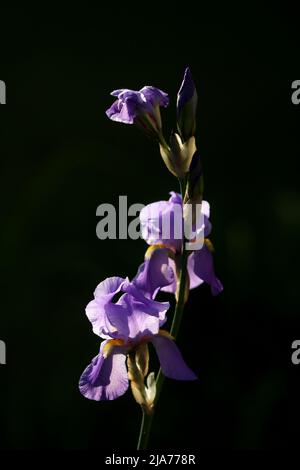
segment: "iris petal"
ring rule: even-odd
[[[100,400],[112,400],[124,394],[128,387],[128,381],[126,365],[126,350],[121,347],[116,347],[114,351],[105,359],[103,355],[103,348],[107,342],[105,340],[101,345],[100,352],[87,367],[80,378],[79,385],[80,392],[88,399],[99,401]]]

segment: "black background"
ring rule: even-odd
[[[135,449],[141,413],[129,392],[114,402],[94,403],[80,396],[77,385],[80,374],[98,350],[99,342],[83,312],[98,282],[111,275],[133,276],[142,260],[146,246],[142,240],[99,241],[96,237],[96,207],[103,202],[117,204],[119,195],[128,195],[129,204],[167,199],[169,190],[177,190],[177,183],[164,166],[155,145],[134,128],[110,122],[104,114],[112,101],[109,91],[123,87],[138,89],[145,85],[154,85],[170,93],[171,106],[162,112],[166,135],[174,128],[176,95],[185,66],[190,65],[199,94],[197,139],[205,171],[205,198],[210,202],[216,270],[224,285],[224,292],[214,299],[206,285],[191,292],[178,342],[188,364],[200,376],[197,383],[166,382],[156,414],[150,446],[157,449],[172,448],[183,451],[189,448],[266,449],[294,447],[298,442],[300,368],[291,363],[291,343],[300,337],[298,304],[300,203],[298,190],[299,126],[300,108],[291,103],[291,83],[299,77],[299,35],[297,22],[281,8],[256,12],[246,9],[215,18],[186,4],[165,14],[156,5],[145,5],[138,8],[69,8],[53,10],[1,9],[1,57],[0,78],[7,84],[7,105],[0,107],[1,199],[1,301],[0,338],[7,343],[7,366],[0,366],[0,449]]]

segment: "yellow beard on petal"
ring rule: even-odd
[[[160,335],[158,336],[162,336],[172,340],[174,340],[174,338],[168,331],[161,329],[160,329],[158,334]]]
[[[112,339],[108,341],[103,348],[103,356],[106,358],[111,354],[114,347],[119,346],[124,346],[125,344],[124,340],[120,339]]]

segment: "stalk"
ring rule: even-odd
[[[187,270],[187,260],[188,254],[185,248],[185,239],[182,245],[182,251],[178,273],[179,281],[178,298],[176,303],[174,315],[170,333],[176,341],[179,332],[184,310]],[[158,402],[164,381],[164,377],[160,368],[156,380],[156,396],[154,406],[151,414],[147,414],[142,407],[142,412],[143,412],[138,443],[137,450],[146,450],[147,448],[155,409]],[[179,180],[182,199],[183,202],[186,186],[186,180]]]

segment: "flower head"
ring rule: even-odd
[[[140,214],[140,219],[142,231],[142,236],[149,245],[159,245],[160,252],[165,247],[166,257],[169,250],[174,253],[174,257],[181,252],[183,240],[183,220],[182,199],[180,195],[174,192],[170,192],[171,196],[168,201],[160,201],[149,205],[143,208]],[[191,250],[187,262],[190,285],[190,290],[205,282],[209,284],[213,295],[216,295],[223,290],[223,286],[215,274],[213,262],[212,250],[212,246],[207,238],[211,231],[211,224],[209,220],[210,208],[208,201],[202,201],[200,208],[204,223],[195,227],[195,233],[205,241],[199,250],[195,243],[195,250]],[[174,276],[173,282],[165,286],[160,290],[176,293],[176,277]],[[173,258],[168,256],[168,265],[176,272],[175,262]],[[158,264],[159,260],[157,256],[153,259],[153,263]],[[151,258],[156,250],[151,250]],[[159,271],[159,265],[155,267]],[[165,231],[166,227],[171,230]]]
[[[109,278],[99,284],[94,293],[94,299],[87,306],[86,313],[92,324],[94,333],[106,340],[101,343],[99,353],[85,370],[80,379],[79,387],[82,394],[89,399],[100,400],[111,400],[125,393],[128,387],[128,375],[126,365],[126,356],[131,351],[136,351],[144,347],[145,343],[152,342],[158,355],[163,372],[168,377],[183,380],[191,380],[196,378],[193,372],[186,366],[176,345],[167,333],[163,333],[160,329],[166,320],[166,313],[169,307],[169,302],[158,302],[153,299],[160,287],[171,284],[174,279],[174,275],[167,262],[164,250],[162,254],[158,252],[152,259],[144,261],[132,283],[127,279],[116,277]],[[120,298],[114,303],[114,297],[121,294]]]

